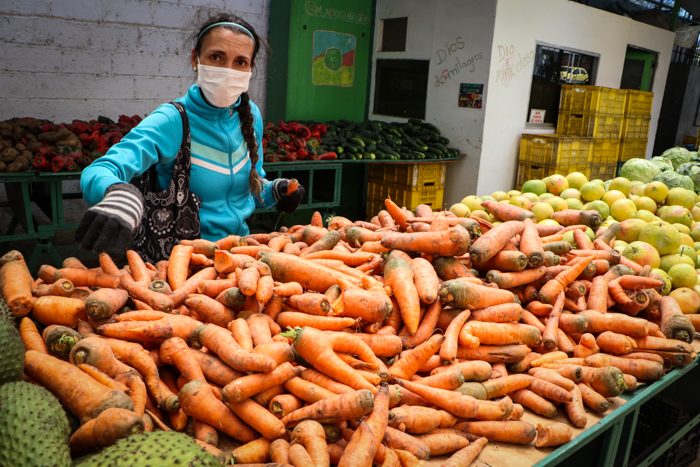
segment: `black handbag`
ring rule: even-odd
[[[182,142],[174,163],[172,177],[166,189],[159,192],[157,182],[157,174],[154,163],[141,177],[134,179],[131,183],[138,187],[144,197],[144,214],[140,225],[132,242],[132,249],[136,250],[146,262],[154,263],[168,258],[173,247],[181,240],[199,238],[200,232],[199,211],[201,204],[199,198],[189,189],[190,169],[190,136],[188,119],[184,107],[179,103],[174,101],[170,103],[177,108],[182,118],[183,132]]]

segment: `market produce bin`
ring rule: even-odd
[[[579,137],[556,134],[535,135],[533,134],[524,134],[521,138],[521,143],[519,153],[519,162],[558,167],[568,167],[574,165],[586,165],[591,162],[593,139],[586,137]]]
[[[623,120],[623,116],[619,115],[596,113],[589,112],[583,113],[564,111],[560,111],[558,116],[557,125],[557,133],[565,135],[587,136],[592,137],[615,138],[620,138],[622,133]]]
[[[624,90],[599,86],[566,84],[562,84],[561,89],[559,111],[579,114],[588,113],[598,113],[618,116],[622,116],[624,111],[627,95]]]
[[[592,164],[603,165],[611,165],[614,167],[618,159],[620,150],[621,140],[618,138],[594,138],[593,142],[591,160]]]
[[[650,121],[650,117],[643,115],[625,115],[622,128],[622,139],[646,139],[648,136]]]
[[[370,181],[387,183],[412,189],[435,187],[433,188],[443,188],[445,183],[446,163],[425,163],[423,164],[386,164],[370,165],[368,168],[368,178]]]
[[[367,205],[366,214],[370,218],[380,210],[384,208],[384,200],[389,197],[400,206],[404,206],[409,209],[414,209],[420,204],[425,204],[430,206],[435,210],[441,210],[443,207],[444,187],[425,187],[414,189],[409,189],[400,185],[388,184],[381,182],[369,181],[367,188]]]
[[[622,139],[621,141],[618,162],[624,162],[633,158],[645,158],[647,143],[647,138],[640,138],[638,139]]]
[[[624,91],[625,93],[625,99],[624,112],[625,116],[630,115],[650,117],[653,103],[653,92],[629,89]]]

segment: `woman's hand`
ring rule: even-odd
[[[272,182],[273,186],[272,190],[273,196],[277,203],[277,208],[279,211],[288,213],[296,210],[305,195],[305,188],[295,180],[292,182],[291,180],[284,178],[278,178]]]
[[[133,236],[141,222],[144,210],[143,198],[139,190],[133,185],[125,183],[113,184],[107,189],[104,199],[92,207],[85,213],[75,234],[75,239],[83,248],[97,252],[105,252],[116,258],[124,256],[126,250]]]

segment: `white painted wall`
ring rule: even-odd
[[[486,194],[498,190],[510,190],[515,182],[520,135],[524,131],[530,90],[536,41],[600,54],[598,71],[595,85],[619,88],[627,44],[659,52],[658,63],[653,82],[654,99],[647,150],[649,155],[653,145],[671,55],[674,33],[600,10],[565,0],[498,0],[491,56],[491,71],[488,81],[489,92],[484,125],[483,142],[477,189],[477,194]],[[502,52],[511,45],[513,54],[506,57]],[[457,199],[448,197],[447,202],[453,202]]]
[[[374,60],[386,58],[430,60],[426,114],[425,120],[437,126],[450,141],[450,145],[458,149],[467,156],[458,162],[448,164],[445,199],[461,199],[467,194],[475,192],[480,158],[485,110],[459,107],[458,100],[460,83],[480,83],[484,85],[484,105],[486,105],[487,84],[496,3],[476,0],[437,0],[429,2],[422,0],[380,0],[377,4],[375,32]],[[381,19],[408,17],[406,52],[381,52]],[[370,118],[381,120],[403,120],[372,113],[375,79],[371,76]]]
[[[185,41],[194,29],[194,14],[201,5],[234,12],[251,23],[262,37],[267,37],[269,0],[3,0],[0,4],[0,97],[0,120],[22,116],[30,116],[62,122],[74,119],[90,119],[102,115],[115,119],[121,114],[146,114],[160,104],[183,94],[196,77],[189,65],[189,49]],[[258,67],[251,85],[251,97],[264,109],[265,55],[258,60]]]
[[[69,122],[74,119],[94,119],[101,115],[114,119],[121,115],[145,115],[159,105],[183,94],[196,77],[189,64],[190,45],[185,43],[195,28],[195,13],[201,6],[234,12],[251,23],[261,37],[267,37],[270,0],[1,0],[0,8],[0,120],[25,116],[49,119],[58,122]],[[264,113],[265,100],[266,54],[261,50],[251,82],[251,96]],[[78,199],[66,202],[66,222],[77,222],[85,209],[84,201]],[[0,229],[5,230],[13,214],[9,207],[0,207]],[[79,192],[78,182],[64,182],[65,192]],[[4,185],[0,185],[0,203],[7,201]],[[35,216],[45,219],[34,205]]]

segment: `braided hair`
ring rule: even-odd
[[[251,110],[249,93],[245,92],[241,94],[239,106],[236,109],[238,113],[241,124],[241,130],[248,149],[248,153],[251,164],[249,179],[250,192],[259,197],[262,187],[262,179],[258,173],[256,167],[259,157],[258,152],[258,146],[254,129],[254,117]],[[229,13],[221,12],[209,14],[196,31],[191,38],[198,55],[201,49],[201,44],[204,37],[215,28],[221,27],[226,28],[236,33],[245,35],[246,33],[232,26],[222,25],[207,29],[211,25],[215,23],[226,22],[233,22],[242,26],[248,30],[253,37],[254,47],[251,62],[251,67],[254,67],[256,57],[260,49],[261,45],[265,45],[254,29],[248,22],[237,16]]]

